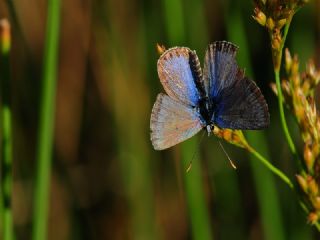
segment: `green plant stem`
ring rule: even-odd
[[[283,50],[286,39],[290,25],[292,18],[292,16],[290,16],[285,26],[284,27],[283,35],[281,43],[280,48],[279,50],[274,50],[273,48],[274,62],[273,60],[274,66],[274,72],[276,84],[278,95],[278,103],[281,122],[284,133],[290,149],[292,153],[296,156],[297,152],[293,141],[287,126],[284,110],[283,105],[283,96],[281,87],[280,76],[280,71],[283,53]]]
[[[286,121],[285,116],[283,105],[283,97],[281,88],[280,77],[280,71],[275,69],[274,72],[276,83],[277,90],[278,94],[278,102],[280,117],[283,130],[287,141],[291,151],[295,156],[297,154],[296,149],[290,134],[288,128]]]
[[[276,175],[283,181],[292,189],[294,189],[294,186],[288,177],[280,170],[274,166],[266,159],[259,153],[253,148],[251,147],[250,146],[248,150],[261,162],[261,163]]]
[[[11,126],[11,109],[7,106],[3,106],[1,114],[2,118],[3,139],[2,140],[2,156],[3,160],[2,169],[2,185],[3,209],[2,222],[3,220],[3,240],[9,240],[14,239],[13,230],[12,207],[12,196],[11,198],[12,192],[12,149]]]
[[[280,203],[276,180],[277,176],[274,176],[272,171],[271,171],[259,162],[253,154],[248,154],[250,161],[251,170],[258,204],[261,224],[263,231],[263,237],[266,239],[274,239],[283,240],[287,238],[287,236],[284,225],[284,221]],[[229,1],[224,1],[225,7],[229,11],[224,13],[227,26],[227,35],[229,40],[240,46],[239,54],[237,57],[238,62],[241,67],[246,67],[246,75],[255,79],[252,68],[252,63],[251,65],[248,37],[246,33],[245,26],[246,17],[243,17],[243,9],[249,8],[251,4],[245,4],[240,1],[231,2]],[[245,135],[248,141],[254,143],[255,149],[259,149],[259,153],[263,155],[266,159],[270,159],[269,147],[267,143],[267,138],[265,132],[261,131],[257,132],[247,131]]]
[[[37,156],[37,162],[38,166],[35,187],[34,204],[33,227],[32,240],[42,240],[47,239],[48,205],[49,206],[50,179],[51,173],[51,161],[53,138],[54,117],[55,105],[55,101],[57,66],[58,45],[59,33],[60,11],[60,0],[48,0],[48,11],[45,48],[42,93],[40,115],[40,123],[38,135]]]
[[[10,27],[9,23],[5,20],[1,20],[0,33],[1,31],[0,50],[1,48],[0,69],[0,83],[1,81],[0,88],[1,103],[2,103],[0,116],[1,128],[2,133],[1,164],[1,218],[2,228],[1,226],[2,234],[2,239],[7,240],[13,240],[14,238],[13,226],[12,209],[12,122],[11,107],[10,94],[11,90],[10,83],[10,66],[9,62],[10,46]]]

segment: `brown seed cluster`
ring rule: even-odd
[[[286,23],[286,19],[290,18],[298,9],[308,2],[308,0],[255,0],[255,6],[253,18],[260,24],[267,27],[271,31],[276,28],[280,30],[284,25]]]
[[[225,140],[226,141],[239,147],[247,149],[249,152],[251,149],[244,136],[241,130],[222,129],[221,129],[216,126],[215,126],[213,130],[213,132],[216,136]]]
[[[320,70],[317,70],[313,61],[311,60],[307,63],[305,72],[300,75],[299,68],[299,61],[297,56],[292,57],[288,49],[286,49],[285,56],[285,61],[286,79],[282,80],[281,85],[285,101],[287,105],[293,113],[298,123],[304,145],[303,156],[303,162],[304,170],[296,176],[300,187],[304,194],[312,210],[309,216],[309,221],[312,223],[316,222],[320,216],[320,195],[319,191],[320,177],[320,115],[317,111],[316,105],[314,100],[315,88],[320,83]],[[277,93],[275,84],[273,84],[272,88],[275,93]]]
[[[255,0],[255,4],[254,13],[252,17],[261,25],[267,28],[270,36],[274,64],[277,69],[281,68],[280,67],[281,59],[281,53],[282,49],[285,39],[286,34],[283,28],[288,23],[290,23],[293,16],[298,10],[301,7],[309,0]]]
[[[166,47],[164,45],[157,43],[156,45],[156,49],[159,55],[161,55],[166,51]]]

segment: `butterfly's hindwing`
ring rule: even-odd
[[[223,90],[217,100],[217,108],[214,117],[214,123],[223,128],[237,129],[248,130],[254,130],[266,128],[269,124],[270,120],[267,104],[260,90],[255,83],[246,77],[241,79],[239,77],[233,85]]]
[[[196,109],[185,105],[173,99],[165,94],[159,94],[152,110],[150,123],[151,133],[151,140],[155,150],[162,150],[168,148],[181,142],[191,137],[200,131],[204,126],[200,119],[202,119]]]

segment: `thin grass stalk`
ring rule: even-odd
[[[0,110],[2,136],[1,159],[1,188],[2,206],[1,211],[2,235],[2,239],[7,240],[13,240],[14,238],[13,226],[12,205],[12,115],[10,95],[11,91],[10,82],[10,67],[9,60],[11,40],[10,26],[9,22],[5,19],[0,21],[0,47],[1,51],[0,62],[0,90],[1,102],[2,104]]]
[[[280,118],[283,130],[290,149],[292,153],[296,158],[297,156],[297,151],[287,126],[284,110],[283,105],[283,97],[280,80],[280,71],[283,53],[283,50],[288,32],[292,20],[292,16],[290,16],[287,21],[285,26],[281,43],[279,53],[277,60],[273,62],[274,64],[274,73],[277,90],[278,96],[278,103]]]
[[[252,172],[256,189],[265,238],[268,239],[285,239],[285,232],[283,224],[283,220],[280,211],[281,207],[279,202],[276,185],[273,177],[271,173],[272,172],[279,177],[292,189],[293,185],[288,177],[279,170],[273,166],[270,162],[254,149],[250,147],[249,151],[253,154],[249,155]],[[231,41],[232,41],[239,45],[241,50],[240,64],[246,67],[246,72],[252,75],[252,69],[249,58],[248,41],[246,37],[243,20],[241,14],[241,8],[237,8],[239,10],[226,14],[227,32]],[[270,156],[266,138],[264,133],[255,133],[247,132],[246,136],[249,142],[255,142],[256,147],[263,151],[265,156]],[[267,169],[260,164],[255,160],[259,160]],[[271,172],[267,171],[268,168]]]
[[[33,211],[33,225],[32,240],[42,240],[47,239],[47,232],[48,216],[49,200],[50,186],[51,168],[54,121],[56,84],[57,72],[58,44],[59,40],[60,10],[60,0],[49,0],[47,7],[48,11],[45,41],[44,63],[43,70],[43,82],[41,95],[40,124],[38,133],[37,156],[37,172],[35,186]]]
[[[214,193],[216,193],[214,197],[215,207],[215,214],[217,217],[219,224],[219,239],[231,239],[244,240],[248,239],[247,232],[246,213],[246,209],[244,208],[245,200],[242,196],[241,191],[240,182],[238,176],[238,171],[233,169],[231,165],[228,164],[228,160],[223,151],[218,149],[217,143],[216,153],[208,159],[209,171],[209,175],[211,179],[211,188]],[[217,171],[217,163],[218,157],[220,162],[225,166]],[[233,148],[233,146],[225,146],[228,153],[231,153],[227,150]],[[233,161],[242,160],[240,159],[231,157]],[[213,139],[212,141],[217,141],[217,139]],[[212,172],[216,172],[213,175]]]
[[[191,158],[198,147],[196,143],[196,138],[189,141],[182,144],[182,156],[181,163],[183,171],[182,174],[184,177],[185,190],[188,208],[192,230],[192,239],[213,239],[212,232],[210,225],[209,215],[204,192],[203,185],[203,177],[202,173],[201,162],[197,156],[192,163],[191,169],[187,173],[186,169],[190,163]]]
[[[193,139],[182,144],[182,156],[181,163],[185,187],[186,198],[190,219],[192,231],[193,239],[213,239],[212,228],[210,228],[210,222],[207,205],[206,204],[202,180],[201,160],[198,157],[192,165],[191,170],[187,173],[185,172],[188,166],[188,164],[192,159],[193,151],[195,151],[198,146],[193,142],[196,138]],[[184,27],[185,22],[184,19],[184,12],[183,5],[181,0],[163,1],[164,7],[166,28],[169,42],[172,44],[177,45],[184,43],[187,36],[187,33]]]
[[[275,79],[278,95],[278,104],[281,122],[284,133],[290,149],[292,153],[292,154],[296,155],[296,149],[287,126],[284,110],[283,105],[283,97],[281,88],[280,77],[280,69],[274,68],[274,73]],[[282,54],[282,49],[281,51],[281,56]]]
[[[281,171],[277,168],[272,165],[267,159],[254,149],[252,148],[251,147],[249,151],[254,155],[256,159],[257,159],[267,168],[276,175],[285,183],[289,186],[289,188],[293,189],[294,187],[290,179]],[[251,137],[252,140],[257,141],[258,139],[256,138],[252,139],[254,138]],[[264,145],[264,149],[266,146],[267,145]],[[261,141],[260,144],[261,146]],[[259,140],[261,140],[260,138]]]

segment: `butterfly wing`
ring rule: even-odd
[[[155,103],[152,110],[150,123],[151,133],[151,140],[155,150],[162,150],[168,148],[177,144],[191,137],[200,131],[203,127],[199,114],[195,108],[189,107],[173,99],[165,94],[159,94]]]
[[[214,121],[219,127],[223,128],[238,129],[249,130],[253,130],[262,129],[268,127],[270,120],[267,104],[260,90],[255,83],[246,77],[236,79],[233,86],[231,86],[222,90],[218,99],[217,100],[217,108],[215,114]]]
[[[223,41],[209,45],[206,53],[204,71],[204,80],[207,93],[214,103],[216,107],[213,118],[213,122],[221,128],[240,129],[261,129],[267,127],[269,124],[269,114],[267,104],[260,90],[253,81],[244,76],[243,72],[237,65],[235,57],[238,48],[231,43]]]
[[[157,68],[159,77],[162,84],[167,94],[176,101],[180,101],[186,105],[193,106],[197,106],[199,99],[199,94],[198,90],[196,86],[197,79],[202,78],[198,75],[201,74],[200,63],[195,53],[188,48],[184,47],[176,47],[168,50],[162,54],[158,61]],[[198,66],[198,72],[194,70],[194,65]]]
[[[204,69],[203,73],[204,79],[204,83],[205,87],[208,97],[214,98],[218,96],[222,90],[228,87],[233,85],[235,80],[236,75],[241,71],[238,67],[235,58],[238,47],[231,43],[224,41],[220,41],[212,43],[208,47],[205,56]]]

